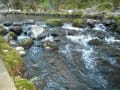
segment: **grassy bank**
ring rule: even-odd
[[[33,81],[30,81],[21,77],[22,76],[22,72],[24,68],[24,66],[22,60],[22,59],[15,50],[14,48],[10,47],[8,43],[7,42],[3,37],[4,36],[0,36],[0,59],[2,59],[11,77],[13,77],[16,87],[18,90],[35,90],[35,87],[33,83],[31,82]]]

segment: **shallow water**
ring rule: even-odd
[[[41,40],[36,40],[33,42],[35,42],[33,46],[29,49],[28,48],[27,53],[24,57],[25,69],[24,77],[30,79],[35,83],[37,90],[120,90],[120,45],[120,39],[119,41],[120,35],[117,34],[110,31],[106,31],[106,27],[105,26],[101,27],[96,26],[92,29],[82,28],[80,28],[72,27],[72,25],[68,23],[63,25],[60,29],[66,31],[64,32],[69,32],[69,30],[74,30],[75,34],[71,35],[68,35],[68,33],[64,36],[57,36],[59,37],[61,41],[59,42],[58,49],[53,51],[49,50],[37,45],[44,41],[50,41],[54,43],[56,38],[50,35],[49,35],[45,38]],[[94,41],[94,43],[90,44],[88,43],[92,40],[97,40],[96,39],[101,43]],[[51,33],[51,30],[56,28],[49,28],[48,33]],[[57,30],[58,28],[58,31],[60,27],[55,29]]]

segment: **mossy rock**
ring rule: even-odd
[[[12,39],[16,39],[17,37],[17,35],[13,32],[9,32],[8,34]]]
[[[22,26],[19,25],[19,22],[18,25],[19,26],[14,26],[10,27],[10,31],[11,31],[17,34],[18,35],[20,35],[21,34],[23,29],[22,30]],[[17,24],[16,23],[16,25],[17,25]]]
[[[47,20],[46,21],[46,25],[50,26],[51,27],[55,27],[62,26],[62,21],[59,19],[49,19]]]
[[[0,26],[0,35],[5,35],[7,31],[5,30],[3,26]]]
[[[82,27],[85,23],[86,22],[82,19],[74,19],[73,22],[73,26],[78,27]]]
[[[25,48],[30,48],[33,43],[33,40],[29,38],[27,38],[23,39],[20,43],[20,45],[24,47]]]
[[[29,80],[19,77],[15,77],[14,80],[16,86],[18,90],[35,90],[35,86],[31,80]]]
[[[109,12],[113,10],[113,6],[112,3],[108,2],[104,2],[106,3],[102,3],[97,6],[96,9],[101,12]]]

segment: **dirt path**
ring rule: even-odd
[[[0,60],[0,90],[16,90],[15,85],[14,87],[14,83],[12,79],[9,75],[9,74],[4,66],[3,62]]]

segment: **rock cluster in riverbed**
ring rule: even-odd
[[[25,48],[29,48],[34,44],[34,40],[40,40],[41,42],[40,46],[46,49],[49,49],[54,50],[58,48],[59,42],[61,42],[64,37],[65,40],[65,36],[68,35],[72,35],[77,34],[76,30],[80,30],[78,29],[86,27],[89,29],[96,29],[96,30],[100,28],[113,31],[117,31],[118,33],[119,26],[119,22],[117,22],[113,19],[104,19],[104,20],[90,19],[85,18],[82,22],[82,19],[75,19],[73,23],[73,26],[67,28],[67,27],[64,28],[63,26],[58,29],[59,28],[52,27],[52,29],[51,29],[45,25],[44,25],[45,27],[42,26],[34,23],[37,23],[33,21],[28,21],[21,23],[23,22],[14,22],[16,23],[10,22],[5,22],[3,25],[3,27],[1,25],[0,34],[5,36],[5,37],[11,45],[15,46],[15,47],[19,46],[17,47],[21,46]],[[96,39],[90,41],[89,44],[94,44],[98,45],[101,44],[100,40],[96,38]],[[22,54],[26,54],[23,49],[23,51],[18,51],[22,56]],[[75,25],[77,25],[76,27],[72,27]],[[2,28],[4,27],[4,31]],[[60,24],[61,27],[62,24]],[[51,21],[53,20],[48,20]],[[63,22],[59,22],[61,23]],[[100,37],[102,37],[101,35]],[[97,28],[94,28],[95,27]],[[16,42],[13,42],[14,41]]]

